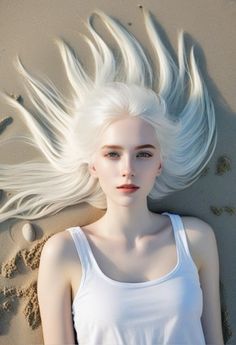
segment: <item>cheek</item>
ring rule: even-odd
[[[153,186],[157,177],[158,177],[158,167],[156,163],[154,162],[147,166],[147,165],[142,167],[139,171],[138,176],[140,173],[140,176],[144,182],[147,186]]]
[[[116,176],[115,169],[110,166],[111,165],[107,166],[109,165],[105,163],[104,164],[100,164],[97,168],[97,176],[99,184],[101,188],[105,195],[109,195],[114,192],[113,191],[114,185],[115,185],[118,178]]]
[[[153,161],[145,162],[140,162],[137,166],[137,172],[139,171],[148,176],[151,176],[156,175],[156,174],[158,170],[158,166],[156,161],[152,160]]]
[[[157,171],[155,170],[151,170],[150,168],[150,170],[146,172],[145,179],[148,185],[149,184],[154,184],[155,180],[157,176]]]
[[[102,181],[103,180],[104,180],[109,183],[109,179],[108,178],[115,175],[118,168],[115,164],[105,160],[101,160],[96,166],[96,170],[98,179]]]

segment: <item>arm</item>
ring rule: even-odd
[[[224,343],[222,331],[221,309],[220,302],[219,279],[219,259],[216,238],[213,230],[206,222],[194,217],[185,217],[186,227],[191,230],[194,234],[192,242],[193,248],[197,254],[198,258],[200,258],[200,265],[199,274],[200,282],[203,294],[203,311],[201,320],[206,343],[210,345],[223,345]]]
[[[70,282],[65,265],[68,255],[68,250],[65,237],[60,233],[52,236],[45,244],[42,251],[40,261],[37,290],[38,290],[38,296],[44,341],[45,345],[56,345],[75,344],[74,333],[71,309],[71,293]]]
[[[201,255],[202,259],[202,263],[199,274],[202,288],[203,292],[203,306],[202,323],[206,341],[207,344],[221,345],[224,344],[222,330],[221,309],[220,302],[219,279],[219,261],[217,244],[213,229],[207,224],[203,222],[204,232],[204,236],[201,248],[202,248]]]

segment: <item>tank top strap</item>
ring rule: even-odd
[[[75,227],[74,227],[66,229],[66,231],[70,232],[71,235],[75,245],[79,258],[80,259],[83,273],[87,275],[92,268],[93,266],[93,256],[92,254],[86,238],[85,235],[82,230],[79,226]]]
[[[191,256],[188,244],[185,230],[181,217],[177,214],[166,212],[165,212],[161,214],[165,214],[169,216],[171,220],[175,236],[176,242],[176,246],[178,246],[178,248],[177,248],[181,254],[188,258],[192,259]]]

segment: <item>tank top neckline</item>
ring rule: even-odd
[[[176,230],[177,224],[175,223],[173,215],[167,212],[163,212],[162,215],[166,215],[170,218],[172,227],[172,231],[174,232],[175,246],[176,248],[177,262],[171,271],[162,276],[158,278],[146,281],[140,282],[126,282],[115,280],[106,275],[102,270],[98,264],[96,259],[91,248],[89,241],[83,230],[82,230],[80,226],[75,227],[80,230],[80,232],[84,240],[84,242],[90,258],[91,258],[93,266],[97,273],[105,280],[114,285],[126,287],[141,287],[150,286],[161,283],[162,282],[168,279],[179,269],[180,263],[180,253],[178,239],[176,232]]]

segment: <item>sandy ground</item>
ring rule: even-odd
[[[30,71],[38,72],[48,75],[63,92],[68,93],[59,53],[52,39],[59,36],[65,38],[91,67],[88,51],[78,33],[86,31],[82,22],[96,7],[116,17],[148,47],[139,6],[144,6],[152,11],[160,26],[166,44],[176,51],[177,31],[182,28],[187,32],[187,40],[195,45],[202,72],[205,76],[211,94],[215,103],[219,138],[215,153],[203,175],[196,183],[186,190],[175,194],[158,203],[149,204],[152,210],[158,212],[165,210],[176,212],[185,215],[194,215],[208,222],[214,229],[217,239],[220,261],[220,269],[222,314],[224,326],[224,337],[228,344],[236,344],[236,262],[235,257],[236,229],[236,155],[236,96],[236,46],[235,42],[236,28],[236,1],[224,0],[181,0],[177,1],[165,0],[156,1],[100,0],[95,1],[55,0],[30,1],[2,0],[0,6],[0,89],[11,94],[27,105],[29,104],[21,79],[13,67],[13,61],[17,53]],[[42,247],[49,236],[70,226],[87,224],[100,217],[104,212],[84,204],[61,211],[58,215],[31,222],[35,231],[35,240],[27,243],[22,234],[22,227],[27,221],[10,221],[0,224],[0,344],[5,345],[43,344],[36,290],[37,272]],[[27,132],[27,128],[23,125],[19,114],[0,100],[0,140]],[[38,157],[39,153],[28,147],[14,143],[0,148],[0,162],[11,163],[22,162],[31,158]],[[0,203],[8,196],[7,191],[2,191],[0,185]]]

